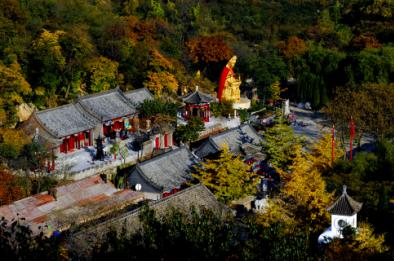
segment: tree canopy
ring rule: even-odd
[[[207,162],[202,164],[202,165],[194,176],[200,180],[205,185],[212,190],[219,200],[223,202],[228,202],[231,200],[238,199],[244,196],[256,193],[259,180],[256,174],[252,171],[250,171],[250,167],[243,162],[239,156],[235,156],[230,152],[228,147],[224,147],[222,150],[218,159],[207,160]]]

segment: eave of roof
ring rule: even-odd
[[[142,92],[146,94],[151,98],[149,99],[154,99],[154,98],[153,94],[146,88],[145,87],[137,89],[136,89],[125,92],[124,95],[134,106],[135,106],[144,101],[134,101],[130,98],[133,97],[133,94],[138,93],[142,93]]]
[[[170,184],[164,184],[169,181],[170,183],[174,181],[175,176],[175,182],[179,181],[179,179],[184,179],[184,175],[188,175],[188,172],[179,172],[179,169],[175,168],[177,171],[173,172],[169,171],[165,173],[162,173],[162,175],[167,175],[167,179],[165,178],[159,179],[155,181],[151,178],[159,177],[154,169],[155,165],[151,164],[156,164],[155,162],[163,159],[164,158],[168,158],[170,162],[174,161],[170,158],[174,156],[174,154],[183,153],[183,151],[186,151],[187,155],[193,159],[197,163],[197,159],[188,149],[184,147],[180,147],[169,152],[165,153],[146,161],[137,164],[136,169],[140,175],[157,189],[162,190],[168,189],[166,186]],[[147,166],[152,165],[151,170],[153,166],[153,170],[148,176],[145,172],[142,167]],[[164,183],[162,184],[157,184],[158,180]],[[170,165],[170,167],[174,167],[174,165]],[[178,156],[182,157],[182,154]],[[184,165],[180,167],[186,167]],[[190,167],[192,166],[187,166]],[[191,173],[190,176],[191,178]]]
[[[329,213],[336,215],[340,215],[351,216],[357,213],[361,210],[363,204],[359,202],[358,202],[349,196],[346,191],[346,187],[345,186],[344,191],[340,197],[329,207],[327,209]]]
[[[102,92],[88,95],[80,97],[77,102],[82,108],[98,120],[101,121],[106,121],[125,116],[127,116],[136,112],[136,108],[132,105],[128,98],[124,95],[118,87],[115,88],[104,92]],[[116,115],[109,116],[110,112],[108,114],[104,114],[105,109],[100,110],[96,110],[97,108],[92,108],[92,103],[88,104],[90,100],[102,97],[108,96],[109,95],[117,95],[114,97],[119,98],[119,102],[123,103],[123,105],[127,107],[128,112],[120,114],[116,111]],[[99,103],[97,107],[106,106]],[[119,105],[119,103],[111,103],[111,105]]]
[[[202,93],[198,91],[196,91],[188,95],[183,98],[183,102],[192,104],[209,103],[213,100],[213,98],[206,94]]]
[[[34,118],[40,126],[43,129],[56,139],[84,131],[92,129],[97,125],[98,121],[93,118],[75,104],[72,103],[48,109],[41,111],[36,111],[32,114]],[[53,121],[51,122],[43,122],[46,121]],[[72,126],[69,124],[72,123]]]

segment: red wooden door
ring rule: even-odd
[[[168,134],[166,133],[164,137],[164,145],[166,149],[168,146]]]

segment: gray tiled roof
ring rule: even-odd
[[[79,99],[78,103],[87,111],[99,120],[107,121],[116,118],[121,117],[135,113],[136,111],[135,107],[131,103],[119,89],[117,88],[105,92],[84,96]]]
[[[54,136],[54,137],[59,138],[94,128],[97,125],[98,121],[91,117],[87,114],[82,111],[77,105],[73,104],[66,105],[34,113],[36,118],[40,124]]]
[[[232,153],[239,153],[241,149],[241,145],[247,143],[258,145],[263,141],[262,137],[255,131],[253,127],[248,124],[242,125],[212,136],[204,143],[200,147],[196,149],[195,153],[198,157],[203,158],[210,154],[218,152],[223,146],[227,145]]]
[[[328,212],[335,215],[340,215],[351,216],[357,213],[361,210],[362,206],[362,203],[356,201],[349,196],[346,191],[346,187],[344,185],[344,190],[342,194],[331,206],[327,208]]]
[[[132,90],[124,93],[124,96],[135,106],[137,106],[145,100],[153,100],[154,98],[150,91],[148,89],[144,88],[140,88],[138,89]]]
[[[206,94],[202,93],[198,91],[196,91],[192,93],[183,98],[183,101],[186,103],[196,104],[203,103],[208,103],[212,101],[213,99],[212,97]]]
[[[139,173],[152,185],[165,191],[170,190],[174,188],[179,186],[185,182],[192,179],[192,173],[191,175],[192,166],[198,162],[197,160],[187,148],[182,147],[169,152],[168,152],[139,164],[137,164],[136,168]]]
[[[209,209],[210,210],[220,217],[228,217],[232,214],[229,208],[223,204],[217,201],[214,195],[202,184],[198,184],[183,190],[161,200],[150,202],[149,208],[155,211],[155,213],[158,218],[167,216],[174,209],[186,214],[190,213],[192,208],[198,211],[205,209]],[[90,253],[93,247],[105,237],[109,231],[115,231],[119,234],[130,234],[138,231],[141,227],[140,219],[139,217],[143,209],[143,208],[136,209],[100,223],[95,224],[91,227],[79,231],[70,238],[70,243],[73,249],[77,249],[76,254],[86,258],[86,254]]]

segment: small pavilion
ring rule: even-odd
[[[327,243],[331,242],[333,238],[343,238],[342,231],[348,226],[357,229],[357,214],[361,209],[363,204],[360,202],[358,202],[352,198],[347,194],[347,188],[344,184],[342,194],[331,206],[327,208],[328,211],[331,215],[331,227],[319,236],[318,243]]]
[[[192,92],[194,93],[189,94],[182,99],[185,104],[184,119],[188,120],[193,117],[199,117],[204,122],[209,122],[210,116],[210,103],[213,99],[212,97],[199,91],[197,85],[196,87],[196,91]]]
[[[327,208],[328,211],[331,215],[332,230],[335,236],[342,237],[342,229],[348,225],[354,228],[357,228],[357,213],[362,209],[362,203],[358,202],[352,198],[347,194],[347,187],[343,185],[343,192],[341,196],[331,206]]]

